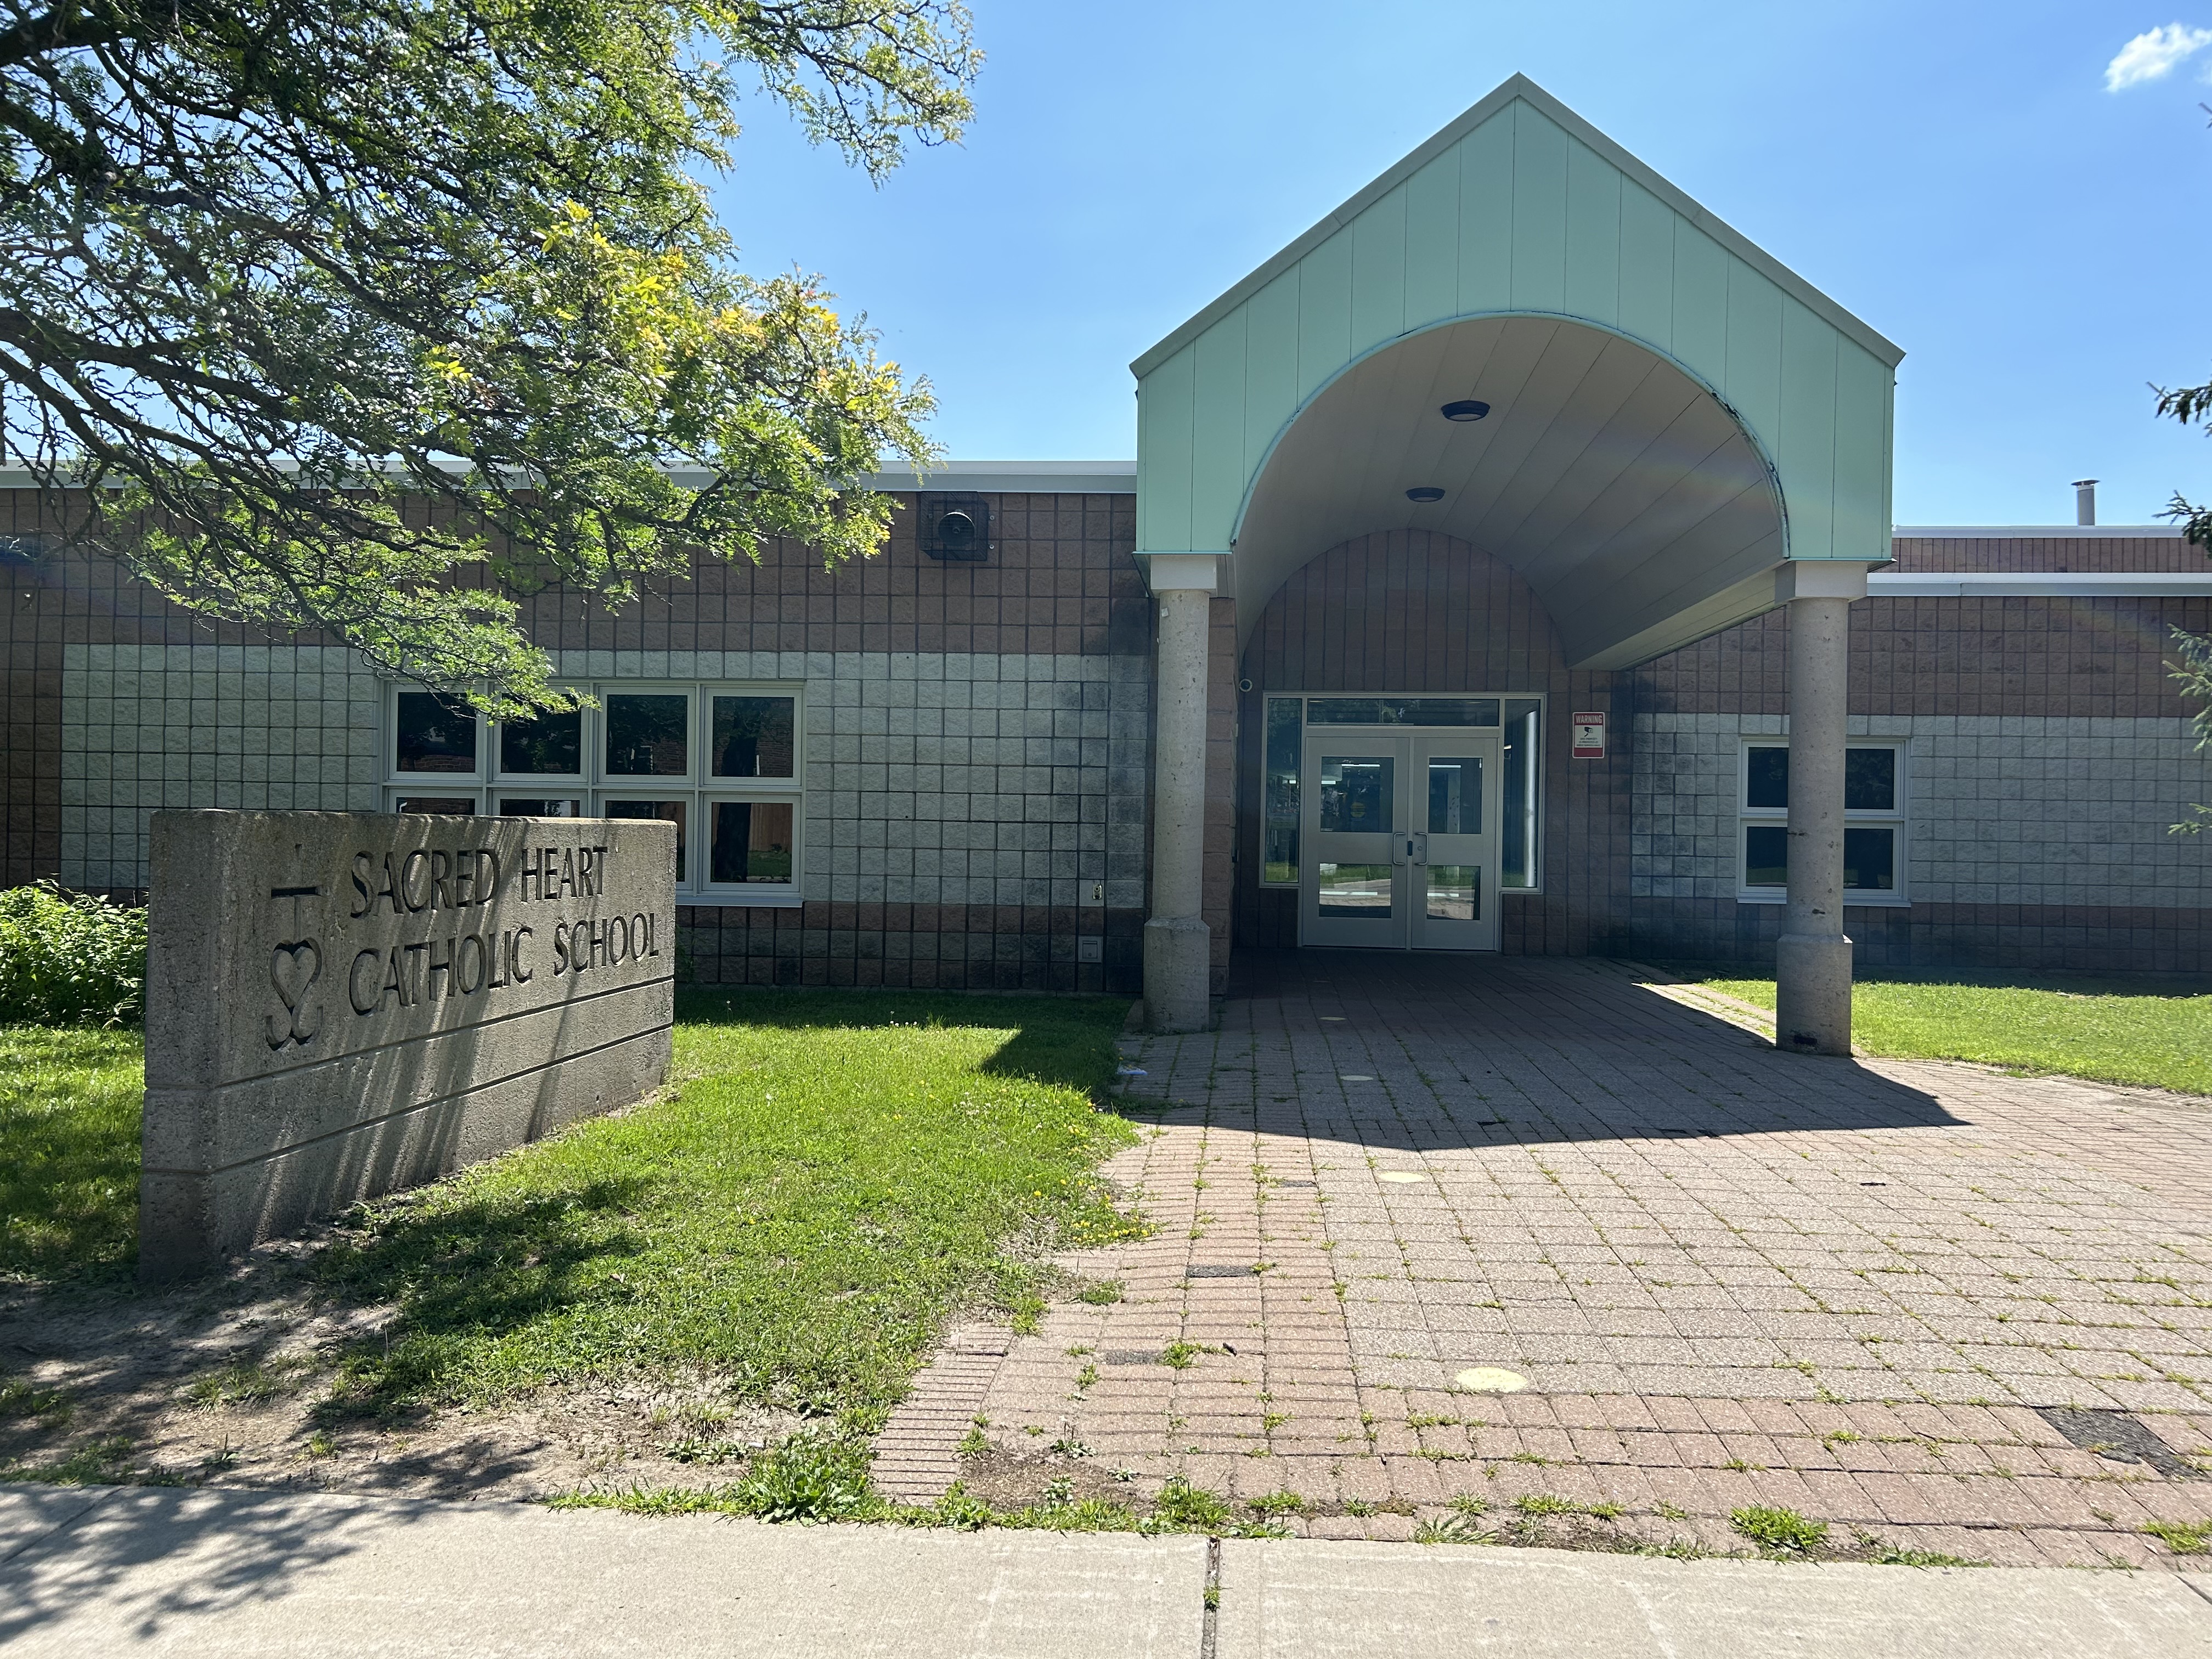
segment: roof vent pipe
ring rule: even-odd
[[[2076,493],[2076,526],[2094,526],[2097,523],[2095,487],[2099,479],[2075,480],[2074,487]]]

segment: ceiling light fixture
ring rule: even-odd
[[[1433,486],[1418,486],[1407,489],[1405,493],[1408,500],[1419,503],[1430,503],[1441,500],[1446,492],[1441,488]]]
[[[1440,412],[1447,420],[1457,422],[1469,422],[1483,419],[1490,413],[1491,407],[1487,403],[1475,399],[1462,399],[1448,403],[1441,407]]]

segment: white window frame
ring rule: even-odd
[[[1364,698],[1391,700],[1429,697],[1498,700],[1500,705],[1500,724],[1495,727],[1466,728],[1495,733],[1501,745],[1501,763],[1505,734],[1504,708],[1509,702],[1537,702],[1537,746],[1531,780],[1535,803],[1533,823],[1528,826],[1528,859],[1538,878],[1532,886],[1498,887],[1500,899],[1544,896],[1547,865],[1544,818],[1547,799],[1544,759],[1548,736],[1551,699],[1547,690],[1478,690],[1462,691],[1338,691],[1264,690],[1259,693],[1259,759],[1261,782],[1258,828],[1261,838],[1259,885],[1265,891],[1297,892],[1300,885],[1300,872],[1295,869],[1290,879],[1270,879],[1266,873],[1266,842],[1267,711],[1269,702],[1289,699],[1300,703],[1300,751],[1313,728],[1306,707],[1314,699]],[[1352,732],[1399,732],[1408,729],[1437,730],[1449,728],[1408,728],[1394,726],[1349,726],[1340,728]],[[1300,777],[1301,802],[1306,781]]]
[[[477,715],[477,766],[472,773],[401,773],[397,768],[398,698],[420,687],[396,684],[387,686],[380,710],[380,754],[383,763],[382,800],[388,811],[409,797],[467,799],[474,814],[496,814],[501,797],[574,799],[585,817],[601,817],[608,802],[626,799],[681,799],[686,803],[685,866],[676,894],[681,905],[758,908],[799,908],[805,877],[805,695],[803,683],[784,681],[643,680],[579,682],[563,687],[587,694],[593,702],[580,712],[582,771],[567,775],[534,773],[504,775],[498,769],[498,723]],[[793,775],[788,778],[716,777],[710,773],[713,699],[717,696],[781,697],[792,700],[793,720]],[[611,774],[605,767],[605,699],[616,695],[688,695],[686,770],[683,775],[641,775]],[[789,805],[792,809],[792,876],[787,883],[711,884],[711,811],[718,800]]]
[[[1845,888],[1843,903],[1850,908],[1909,908],[1909,808],[1911,782],[1911,745],[1909,738],[1870,735],[1847,738],[1846,749],[1887,749],[1895,752],[1895,787],[1893,808],[1887,811],[1846,811],[1844,828],[1881,828],[1894,830],[1893,887],[1887,890]],[[1742,738],[1739,746],[1736,797],[1738,804],[1732,856],[1739,903],[1786,903],[1786,888],[1748,884],[1747,831],[1751,827],[1786,825],[1787,809],[1751,806],[1748,799],[1749,758],[1753,750],[1787,748],[1787,737],[1770,734]]]

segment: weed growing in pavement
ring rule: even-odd
[[[1222,1530],[1234,1525],[1234,1516],[1228,1505],[1216,1494],[1191,1485],[1184,1477],[1176,1476],[1165,1482],[1149,1519],[1156,1523],[1149,1530]]]
[[[1413,1541],[1421,1544],[1477,1544],[1494,1541],[1474,1517],[1455,1515],[1440,1519],[1425,1520],[1416,1523]]]
[[[1862,1528],[1852,1529],[1861,1553],[1859,1559],[1873,1565],[1911,1566],[1927,1568],[1947,1567],[1990,1567],[1990,1562],[1893,1545]]]
[[[1160,1363],[1177,1370],[1188,1369],[1194,1364],[1196,1357],[1203,1351],[1200,1346],[1186,1341],[1178,1340],[1167,1345],[1160,1356]]]
[[[1779,1558],[1801,1557],[1822,1547],[1826,1541],[1828,1526],[1785,1507],[1749,1506],[1731,1511],[1730,1527],[1765,1552]]]
[[[1271,1518],[1276,1516],[1302,1513],[1306,1507],[1305,1499],[1295,1493],[1285,1490],[1246,1499],[1247,1507],[1263,1518]]]
[[[977,1530],[990,1524],[994,1516],[988,1504],[969,1493],[963,1483],[955,1481],[927,1513],[934,1524],[957,1530]]]
[[[957,1449],[958,1455],[964,1458],[981,1456],[991,1449],[990,1443],[980,1427],[971,1427],[960,1442]]]
[[[2142,1530],[2165,1543],[2172,1553],[2179,1555],[2193,1555],[2212,1553],[2212,1521],[2188,1522],[2162,1521],[2146,1522]]]

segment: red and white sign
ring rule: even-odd
[[[1576,759],[1597,759],[1605,757],[1607,714],[1603,711],[1575,711],[1571,716],[1571,757]]]

